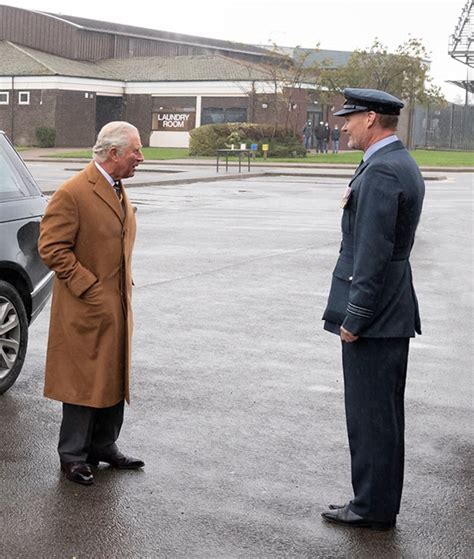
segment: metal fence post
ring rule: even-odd
[[[450,128],[449,145],[449,149],[452,149],[453,140],[454,124],[454,111],[455,105],[453,104],[455,103],[451,104],[450,121]]]

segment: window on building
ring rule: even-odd
[[[225,112],[225,122],[247,122],[247,108],[233,107],[231,108],[225,109],[224,114]]]
[[[19,92],[19,104],[22,105],[29,105],[30,103],[30,92],[24,91],[23,92]]]
[[[213,107],[203,108],[201,123],[203,124],[210,124],[232,122],[247,122],[247,109],[237,107],[222,109],[224,108]]]
[[[201,122],[204,126],[204,124],[213,124],[226,122],[224,120],[224,110],[221,108],[209,107],[202,110],[202,115]]]
[[[9,103],[9,92],[0,92],[0,105],[8,105]]]

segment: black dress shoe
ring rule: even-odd
[[[92,466],[97,467],[100,462],[104,462],[109,464],[112,468],[121,469],[138,469],[142,468],[146,465],[142,460],[131,457],[126,456],[119,452],[109,455],[103,455],[96,458],[89,458],[88,461]]]
[[[94,477],[90,467],[87,463],[83,462],[61,462],[61,469],[65,474],[66,478],[70,481],[84,485],[90,485],[94,483]]]
[[[361,516],[353,512],[349,507],[349,505],[346,505],[341,508],[335,508],[322,513],[322,516],[326,521],[337,524],[350,527],[355,527],[368,528],[374,530],[384,531],[393,528],[395,525],[395,520],[387,522],[372,521]]]
[[[345,505],[332,504],[329,504],[328,507],[331,510],[335,510],[343,508],[347,505],[343,504]]]

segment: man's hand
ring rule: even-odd
[[[356,342],[354,341],[358,340],[359,336],[354,335],[349,331],[348,330],[341,326],[340,329],[340,336],[342,341],[349,343]]]

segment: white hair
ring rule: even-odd
[[[107,159],[110,149],[117,148],[119,155],[130,143],[130,136],[135,133],[138,133],[137,128],[128,122],[124,121],[112,121],[103,126],[99,133],[95,144],[93,148],[94,159],[101,163]]]

